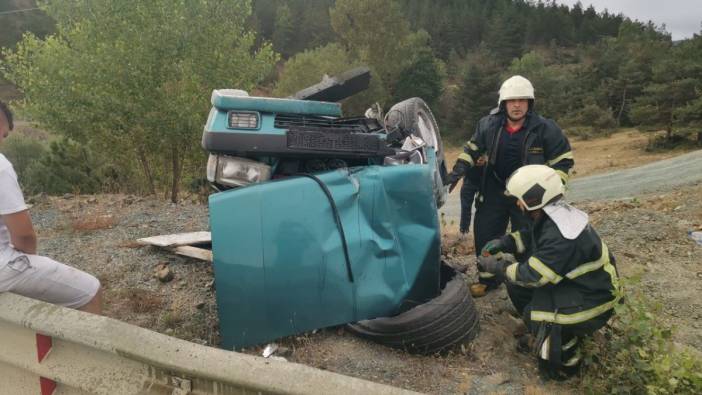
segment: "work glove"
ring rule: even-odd
[[[497,238],[490,241],[485,244],[481,251],[481,256],[488,256],[497,254],[498,252],[502,252],[506,250],[507,246],[505,241],[501,238]]]
[[[507,267],[511,262],[509,260],[505,259],[500,255],[480,256],[477,259],[478,267],[480,271],[494,274],[498,280],[504,280],[505,276],[505,272]]]
[[[457,184],[459,180],[461,180],[465,175],[467,170],[471,167],[469,163],[463,160],[458,159],[454,165],[452,171],[447,175],[445,185],[449,185],[449,193],[453,191]]]

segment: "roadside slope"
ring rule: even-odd
[[[621,199],[635,197],[643,194],[664,191],[669,191],[681,186],[693,185],[702,181],[702,150],[698,150],[680,156],[631,169],[615,171],[610,173],[591,176],[573,180],[567,195],[568,200],[575,202],[588,200]]]
[[[635,197],[643,194],[664,191],[669,191],[678,187],[692,185],[702,182],[702,150],[697,150],[689,153],[630,169],[621,170],[575,179],[571,181],[566,197],[570,202],[579,202],[589,200],[596,200],[619,199]],[[460,214],[460,205],[458,187],[449,197],[446,203],[440,211],[447,221],[458,221]]]

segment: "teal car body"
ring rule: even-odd
[[[383,157],[376,153],[386,151],[387,130],[381,128],[349,137],[348,128],[368,123],[362,119],[342,120],[340,104],[306,100],[259,98],[242,95],[219,94],[215,91],[203,138],[203,146],[212,153],[242,157],[270,166],[273,178],[210,194],[209,207],[216,294],[222,347],[229,349],[247,347],[306,331],[378,317],[394,315],[430,300],[440,292],[440,230],[436,194],[436,151],[428,146],[424,152],[425,162],[383,166]],[[280,176],[286,157],[314,158],[321,151],[325,157],[351,158],[348,166],[300,174],[293,172]],[[232,112],[253,113],[249,118],[257,127],[238,128],[231,125]],[[303,132],[291,141],[293,126],[283,127],[280,120],[303,116]],[[305,134],[307,125],[337,126],[337,121],[342,131]],[[314,143],[315,151],[304,145],[295,146],[292,142]]]
[[[216,287],[222,343],[225,348],[245,347],[304,331],[395,314],[433,298],[439,291],[440,234],[437,212],[431,187],[431,172],[428,165],[372,166],[329,171],[318,175],[328,188],[336,205],[346,239],[351,275],[347,271],[342,241],[330,203],[319,185],[309,178],[300,177],[257,184],[212,195],[209,200]]]

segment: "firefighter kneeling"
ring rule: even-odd
[[[611,315],[620,294],[614,258],[588,221],[588,215],[562,200],[564,189],[560,176],[551,168],[543,165],[527,165],[516,170],[507,181],[506,192],[517,199],[516,203],[527,215],[531,222],[529,228],[509,234],[487,243],[477,262],[481,268],[506,280],[508,293],[516,309],[522,316],[533,338],[533,350],[538,358],[540,370],[545,377],[557,379],[568,377],[576,372],[580,365],[580,345],[584,337],[604,326]],[[509,260],[504,253],[514,254],[519,261]]]

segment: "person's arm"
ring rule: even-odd
[[[2,215],[2,218],[9,231],[11,238],[11,242],[15,249],[27,254],[36,254],[37,250],[37,238],[33,228],[30,215],[29,210],[26,210],[11,214]]]
[[[546,237],[541,237],[537,244],[536,251],[525,261],[509,265],[505,270],[507,279],[512,283],[525,287],[540,287],[550,284],[554,285],[559,283],[563,278],[563,270],[565,267],[568,259],[572,256],[576,243],[574,240],[567,240],[554,232]]]
[[[464,177],[470,168],[477,166],[483,166],[485,162],[483,155],[485,150],[484,148],[484,144],[482,144],[485,126],[481,126],[488,121],[484,118],[478,122],[472,138],[464,144],[462,153],[460,153],[453,167],[451,172],[447,175],[445,185],[450,185],[449,193],[453,190],[460,179]]]
[[[14,248],[26,254],[35,254],[37,249],[37,239],[32,224],[30,215],[15,173],[10,162],[0,153],[0,215],[10,234],[10,241]]]
[[[487,242],[481,251],[481,255],[493,255],[499,252],[504,252],[512,254],[520,254],[524,253],[526,249],[526,245],[530,245],[531,232],[527,230],[517,231],[505,235],[501,237]]]
[[[553,168],[560,176],[564,184],[567,184],[569,178],[570,172],[574,165],[574,159],[570,144],[568,139],[560,128],[555,122],[548,120],[544,142],[544,152],[547,165]]]

